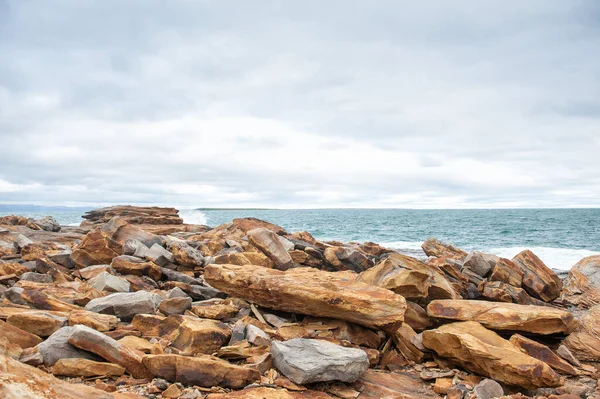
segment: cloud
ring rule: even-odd
[[[430,1],[421,4],[405,1],[251,2],[229,1],[64,1],[0,1],[0,144],[0,202],[51,204],[150,203],[183,206],[372,207],[413,207],[417,208],[599,206],[600,93],[600,24],[593,18],[600,10],[596,1],[551,2],[542,0],[524,2]]]

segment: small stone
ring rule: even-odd
[[[497,382],[493,380],[489,379],[483,379],[480,383],[476,385],[474,389],[474,393],[478,399],[491,399],[501,397],[505,394],[504,393],[502,386]]]
[[[167,398],[174,399],[179,397],[182,393],[180,389],[178,388],[176,384],[171,384],[166,390],[162,392],[162,396],[163,398]]]
[[[437,393],[442,395],[446,395],[451,387],[453,386],[453,382],[452,378],[437,378],[433,386],[433,390]]]
[[[465,399],[469,398],[469,389],[463,384],[459,384],[454,386],[449,389],[447,395],[447,399]]]
[[[99,358],[88,352],[77,348],[71,345],[68,341],[69,336],[73,330],[73,327],[63,327],[37,346],[38,351],[42,357],[44,365],[48,366],[53,366],[59,359],[68,358],[82,358],[90,360],[98,360]]]
[[[253,325],[249,324],[246,328],[246,339],[254,345],[261,346],[265,346],[270,344],[270,338],[268,334],[261,329]]]
[[[581,367],[581,362],[576,358],[566,346],[561,344],[556,351],[557,355],[558,355],[565,360],[571,364],[577,367]]]

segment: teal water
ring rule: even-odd
[[[216,226],[238,217],[256,217],[282,226],[289,231],[308,231],[320,240],[359,241],[372,241],[415,256],[424,256],[419,245],[427,238],[433,236],[468,250],[481,250],[510,258],[523,249],[530,248],[549,266],[561,269],[568,269],[583,257],[600,253],[600,209],[518,209],[488,210],[403,210],[381,209],[333,209],[313,210],[182,210],[180,214],[187,223],[196,223]],[[16,213],[31,217],[38,217],[51,214],[62,224],[79,225],[84,208],[74,209],[47,209],[25,212],[21,209],[1,209],[0,214]]]

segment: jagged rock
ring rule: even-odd
[[[14,245],[20,250],[21,250],[26,246],[34,243],[32,240],[22,234],[19,234],[16,238],[14,242]]]
[[[119,320],[116,316],[101,314],[85,310],[74,310],[69,315],[69,325],[72,326],[79,324],[87,326],[101,332],[109,331],[114,329],[117,327]]]
[[[173,315],[179,315],[184,314],[186,310],[190,310],[192,307],[192,299],[186,295],[186,297],[169,298],[162,301],[158,309],[166,316]]]
[[[511,285],[515,287],[521,287],[523,279],[524,274],[519,267],[512,261],[508,259],[504,258],[499,258],[494,267],[491,275],[490,276],[490,281],[498,281],[506,283]]]
[[[88,280],[104,272],[107,272],[114,275],[117,272],[109,265],[95,265],[93,266],[89,266],[78,270],[79,275],[84,279]]]
[[[477,373],[507,384],[520,386],[527,389],[534,389],[540,387],[555,387],[561,385],[560,377],[546,364],[522,352],[508,341],[474,321],[447,324],[434,330],[428,330],[422,333],[424,347],[434,351],[440,356],[460,365],[467,370]]]
[[[117,316],[119,318],[126,321],[130,320],[137,314],[151,314],[155,313],[162,300],[160,296],[143,291],[138,291],[133,293],[115,293],[104,297],[93,299],[86,305],[85,309],[89,311]]]
[[[445,257],[462,261],[465,259],[468,254],[464,251],[450,244],[444,243],[434,238],[428,238],[422,245],[423,250],[427,256],[440,257]]]
[[[424,354],[413,342],[413,341],[417,334],[406,322],[392,334],[392,338],[398,351],[404,358],[413,363],[419,363],[423,360]]]
[[[47,337],[51,335],[67,324],[67,317],[56,316],[49,313],[39,312],[33,312],[26,312],[10,315],[6,320],[9,324],[35,335],[42,337]]]
[[[256,218],[250,217],[244,218],[237,218],[233,219],[232,224],[241,230],[246,233],[258,228],[264,228],[269,230],[273,232],[278,235],[285,235],[288,233],[282,227]]]
[[[116,292],[129,292],[130,288],[130,284],[127,280],[113,275],[107,272],[103,272],[88,281],[89,286],[99,291]]]
[[[7,262],[5,263],[0,261],[0,276],[14,275],[18,277],[27,272],[30,272],[30,269],[23,265],[18,263],[12,262]]]
[[[549,268],[532,252],[528,250],[523,250],[511,260],[520,268],[523,273],[523,288],[531,295],[547,302],[551,302],[559,296],[562,288],[562,283],[559,277]]]
[[[111,263],[111,267],[119,273],[123,275],[147,276],[158,282],[162,278],[163,274],[161,267],[152,262],[146,261],[143,260],[134,256],[121,255],[114,258]]]
[[[596,305],[590,309],[582,319],[580,325],[577,330],[572,333],[565,339],[564,343],[571,352],[575,355],[578,360],[596,362],[600,362],[600,305]]]
[[[258,387],[254,388],[247,388],[243,390],[226,393],[212,393],[207,396],[206,399],[280,399],[331,399],[333,397],[323,392],[317,391],[307,391],[297,392],[289,391],[286,389],[280,389],[264,387]]]
[[[212,286],[231,295],[253,302],[267,308],[324,317],[330,317],[349,321],[366,327],[382,329],[389,328],[393,330],[399,327],[403,321],[406,303],[403,297],[388,290],[355,281],[355,275],[350,272],[331,273],[309,268],[300,268],[283,271],[248,265],[244,266],[228,265],[210,265],[205,267],[204,276],[207,282]]]
[[[271,352],[274,366],[293,382],[297,384],[303,384],[337,380],[347,382],[355,382],[369,367],[369,361],[365,352],[359,349],[347,348],[324,341],[297,338],[283,342],[272,341],[271,346]]]
[[[173,256],[176,264],[190,268],[194,268],[199,267],[204,265],[204,258],[201,252],[194,248],[189,245],[183,241],[177,241],[173,240],[170,244],[169,248]]]
[[[581,362],[577,359],[565,345],[561,344],[557,349],[556,352],[558,356],[565,360],[569,363],[574,366],[579,367],[581,366]]]
[[[497,256],[493,255],[486,254],[478,251],[473,251],[468,254],[464,260],[463,267],[469,269],[478,275],[482,277],[486,277],[491,271],[494,267],[499,258]]]
[[[397,254],[392,254],[372,268],[364,272],[359,275],[358,281],[388,289],[401,295],[408,299],[455,299],[459,297],[448,281],[444,277],[435,267],[426,264],[414,258],[405,255]]]
[[[33,223],[38,226],[43,230],[53,232],[58,232],[62,229],[61,228],[60,224],[51,216],[46,216],[40,219],[33,220]]]
[[[361,392],[359,398],[374,399],[380,398],[417,399],[425,399],[442,398],[438,395],[427,385],[424,385],[418,375],[402,371],[398,371],[393,373],[389,373],[368,369],[352,386],[356,389]]]
[[[168,251],[159,244],[155,244],[150,247],[148,251],[145,252],[145,258],[150,261],[160,266],[164,266],[175,261],[175,259],[172,253]]]
[[[476,395],[476,399],[492,399],[501,397],[504,395],[504,391],[501,385],[497,382],[493,380],[489,379],[485,379],[478,384],[474,387],[473,393]]]
[[[546,303],[536,298],[531,297],[525,290],[503,282],[497,281],[484,281],[479,285],[478,290],[483,298],[493,301],[500,302],[515,303],[525,305],[544,305]]]
[[[103,377],[120,376],[124,374],[125,370],[122,366],[115,364],[103,362],[97,362],[85,359],[75,358],[67,358],[63,359],[59,359],[52,368],[52,373],[57,376],[78,377],[90,378],[91,377]]]
[[[405,318],[404,322],[412,327],[416,331],[422,331],[431,327],[433,323],[427,314],[426,310],[419,305],[411,301],[407,301],[407,307],[404,318]]]
[[[325,248],[324,256],[331,266],[333,267],[334,271],[349,270],[359,273],[365,271],[373,266],[373,262],[357,250],[352,248],[337,246]]]
[[[125,368],[130,374],[136,378],[148,378],[150,375],[142,363],[142,354],[124,345],[102,333],[82,325],[72,326],[68,339],[69,344],[86,351],[91,352],[107,360],[112,363],[115,363]]]
[[[563,289],[560,297],[569,304],[582,307],[587,308],[600,304],[600,255],[595,255],[583,259],[573,266],[569,272],[567,277],[563,282]]]
[[[496,330],[521,331],[538,334],[568,334],[577,326],[572,313],[564,310],[548,307],[523,305],[508,303],[502,303],[468,300],[435,300],[428,305],[427,312],[430,317],[441,319],[464,321],[476,321],[488,328]]]
[[[116,216],[127,221],[128,223],[135,224],[166,225],[175,224],[173,225],[183,224],[183,220],[178,215],[178,210],[174,208],[162,207],[145,207],[125,205],[117,205],[93,210],[86,213],[81,217],[93,223],[106,223]]]
[[[204,355],[193,357],[189,357],[177,355],[145,355],[143,358],[143,363],[149,372],[155,377],[163,378],[172,382],[178,382],[188,385],[197,385],[203,387],[221,386],[227,388],[236,389],[240,389],[260,379],[260,374],[257,370],[232,364],[228,362],[212,356]]]
[[[567,362],[554,353],[551,349],[544,345],[518,334],[514,334],[509,341],[524,352],[533,357],[544,362],[558,372],[570,375],[578,375],[577,370]]]
[[[25,272],[27,273],[23,273],[20,277],[20,280],[27,281],[31,281],[41,283],[51,283],[54,281],[51,275],[38,273],[34,272]]]
[[[57,331],[36,347],[38,353],[42,356],[43,364],[49,367],[54,365],[59,359],[68,358],[81,358],[91,360],[98,360],[98,358],[93,354],[75,347],[68,342],[68,339],[74,327],[64,327]]]
[[[279,240],[277,235],[272,231],[265,228],[259,228],[248,231],[249,242],[261,251],[274,262],[276,268],[280,270],[285,270],[294,267],[293,260],[283,245]]]
[[[0,320],[0,338],[6,338],[10,342],[19,345],[22,349],[33,347],[39,344],[43,340],[38,336],[23,330],[10,324]]]

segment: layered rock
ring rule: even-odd
[[[295,266],[291,257],[277,236],[274,232],[265,228],[257,228],[252,230],[248,231],[249,242],[260,250],[268,257],[272,260],[276,268],[280,270],[286,270]]]
[[[123,320],[131,320],[137,314],[142,314],[155,313],[162,300],[160,296],[143,291],[138,291],[133,293],[116,293],[108,295],[104,297],[93,299],[86,305],[85,309],[92,312],[114,315]]]
[[[545,345],[542,344],[518,334],[514,334],[509,341],[518,348],[529,355],[549,365],[558,372],[570,375],[578,375],[578,371],[570,364],[561,358]]]
[[[57,376],[80,377],[88,378],[93,377],[103,377],[120,376],[124,374],[125,370],[123,367],[113,363],[97,362],[85,359],[75,358],[66,358],[64,359],[59,359],[52,368],[52,373]]]
[[[231,295],[251,301],[268,308],[325,317],[337,318],[372,328],[398,328],[403,322],[406,303],[403,297],[381,288],[355,281],[355,275],[351,273],[331,273],[308,268],[291,269],[285,272],[256,266],[218,265],[210,265],[205,268],[205,279],[212,286]]]
[[[117,216],[132,224],[153,224],[157,225],[174,224],[183,224],[183,220],[178,215],[179,211],[175,208],[159,207],[150,207],[130,206],[127,205],[123,206],[112,206],[93,210],[85,213],[82,217],[88,221],[95,224],[108,222],[113,218]]]
[[[596,305],[591,308],[583,318],[577,330],[575,331],[566,338],[564,342],[567,347],[579,360],[595,362],[600,362],[600,305]]]
[[[443,257],[460,260],[461,261],[465,259],[468,254],[464,251],[450,244],[444,243],[434,238],[429,238],[422,244],[422,248],[426,255],[440,258]]]
[[[595,255],[583,259],[571,268],[567,277],[563,282],[563,290],[560,297],[566,302],[572,305],[588,308],[600,304],[600,255]]]
[[[553,301],[559,296],[562,288],[562,283],[559,277],[549,268],[532,252],[528,250],[524,250],[514,257],[512,260],[520,269],[523,273],[523,287],[531,295],[547,302]]]

